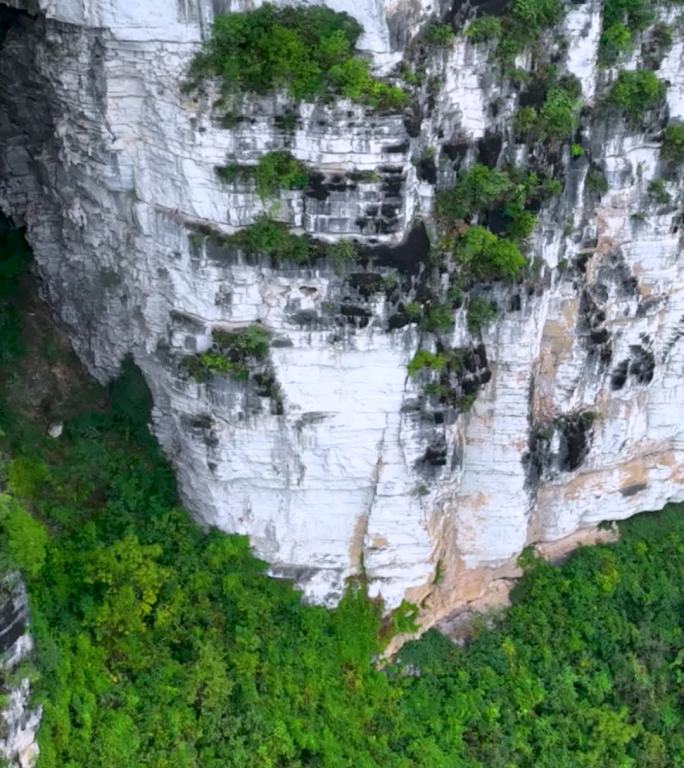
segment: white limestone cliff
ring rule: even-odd
[[[436,161],[450,150],[472,160],[493,131],[510,145],[510,119],[519,97],[489,62],[487,45],[473,46],[460,34],[450,49],[432,54],[425,67],[438,86],[415,131],[398,116],[372,114],[349,103],[302,108],[292,135],[273,121],[287,106],[278,97],[243,102],[241,123],[227,130],[210,107],[211,97],[193,98],[180,88],[189,63],[209,25],[213,3],[200,1],[134,3],[127,0],[11,2],[39,15],[17,19],[2,49],[0,139],[7,148],[0,162],[0,207],[27,227],[47,296],[89,370],[103,382],[116,374],[123,357],[132,352],[154,394],[154,430],[176,469],[184,501],[198,518],[225,531],[245,533],[275,574],[295,577],[311,600],[333,604],[349,576],[364,571],[371,592],[395,608],[404,597],[422,602],[426,624],[477,599],[516,573],[515,558],[528,543],[571,541],[603,520],[616,520],[684,498],[683,455],[684,280],[677,204],[655,205],[645,191],[660,167],[658,129],[643,134],[604,109],[582,122],[593,161],[604,172],[609,189],[600,196],[585,189],[588,160],[567,158],[566,190],[542,212],[529,250],[541,269],[532,285],[493,291],[506,310],[482,335],[487,360],[472,358],[491,372],[469,412],[456,414],[423,408],[418,386],[405,371],[421,339],[414,323],[389,329],[400,299],[387,285],[395,281],[410,296],[425,265],[425,236],[413,223],[430,212],[433,190],[411,162],[437,148]],[[344,236],[377,246],[368,263],[340,276],[324,260],[309,268],[277,268],[223,246],[212,233],[232,233],[266,208],[249,185],[224,185],[213,170],[228,161],[255,162],[262,152],[284,146],[324,175],[325,195],[285,193],[276,214],[297,229],[331,240]],[[182,356],[209,348],[212,329],[237,329],[257,320],[273,335],[270,356],[280,400],[220,376],[200,384],[180,372]],[[596,68],[601,4],[593,0],[571,8],[549,46],[563,36],[569,45],[558,48],[561,68],[580,77],[586,106],[599,105],[611,73]],[[410,31],[431,11],[427,5],[371,3],[346,7],[367,29],[362,44],[383,67],[395,60]],[[682,43],[676,42],[661,63],[671,117],[684,118]],[[479,349],[457,309],[452,345]],[[437,162],[440,184],[454,175],[449,162]],[[377,180],[353,181],[350,172],[377,171]],[[681,184],[668,181],[673,201],[681,201]],[[361,289],[367,274],[378,276],[373,289]],[[391,251],[411,231],[408,246]]]
[[[29,678],[22,669],[22,664],[32,655],[33,643],[28,626],[28,611],[26,590],[17,573],[4,574],[0,582],[0,694],[2,698],[0,709],[0,759],[11,768],[32,768],[38,755],[36,736],[42,713],[41,707],[31,705],[31,687]]]

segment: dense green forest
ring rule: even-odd
[[[36,298],[25,270],[29,256],[19,234],[5,231],[0,246],[0,512],[3,566],[21,568],[28,585],[37,653],[33,687],[44,707],[39,768],[314,768],[462,768],[684,767],[684,590],[684,510],[680,505],[629,521],[616,545],[581,549],[557,570],[526,555],[527,574],[515,591],[513,608],[477,629],[471,642],[461,649],[432,631],[386,666],[376,664],[385,633],[379,607],[366,599],[362,583],[352,584],[336,611],[304,606],[290,583],[267,578],[244,538],[200,530],[179,507],[172,473],[148,432],[149,395],[136,369],[130,363],[106,392],[87,380]],[[58,440],[47,436],[47,425],[58,417],[66,422]]]

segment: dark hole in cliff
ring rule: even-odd
[[[614,390],[620,390],[626,383],[628,376],[632,376],[638,384],[647,385],[652,381],[655,367],[655,357],[651,351],[638,345],[634,345],[630,347],[631,354],[630,358],[621,361],[614,370],[611,377],[611,388]]]
[[[603,328],[599,328],[591,331],[590,336],[592,342],[596,344],[602,344],[606,342],[609,338],[609,333],[607,329]]]
[[[402,196],[403,184],[403,174],[389,174],[384,176],[382,181],[381,190],[385,197],[396,197],[400,198]]]
[[[478,16],[487,15],[501,16],[505,14],[509,5],[509,0],[454,0],[449,16],[452,19],[473,9]]]
[[[478,145],[478,158],[479,162],[493,169],[496,165],[501,152],[503,142],[502,137],[491,132],[487,132],[484,137],[479,140]]]
[[[304,194],[308,197],[320,201],[325,201],[329,196],[329,190],[324,181],[325,179],[324,175],[320,173],[312,173],[309,177],[308,184]]]
[[[629,364],[629,360],[623,360],[615,368],[611,376],[611,389],[616,391],[622,389],[626,381],[628,373]]]
[[[340,308],[340,314],[349,322],[360,328],[363,328],[367,326],[372,315],[370,311],[357,305],[351,304],[342,304]]]
[[[437,171],[434,159],[433,157],[423,157],[419,162],[417,168],[417,174],[419,179],[433,185],[437,182]]]
[[[578,255],[575,260],[575,265],[579,272],[583,274],[586,272],[586,267],[588,259],[591,254],[586,252]]]
[[[409,317],[404,313],[400,311],[390,316],[388,322],[388,326],[389,330],[399,329],[407,325],[411,322]]]
[[[408,136],[412,138],[416,138],[420,135],[422,119],[420,107],[415,103],[412,107],[410,112],[404,117],[403,124]]]
[[[626,498],[633,496],[639,493],[647,488],[649,486],[645,483],[638,483],[629,486],[620,490],[621,495]]]
[[[397,144],[387,145],[382,148],[382,151],[386,153],[406,153],[409,148],[409,142],[402,142]]]
[[[271,397],[277,390],[277,382],[274,375],[269,372],[258,372],[253,377],[253,382],[255,386],[256,394],[262,397]]]
[[[464,159],[469,147],[469,142],[455,142],[453,143],[445,143],[443,146],[443,151],[449,159],[453,161],[458,160],[460,161]]]
[[[384,288],[383,276],[376,273],[364,272],[362,273],[352,273],[348,279],[349,285],[357,290],[366,299],[375,294],[381,292]]]
[[[475,372],[482,368],[487,367],[487,358],[485,345],[481,344],[469,350],[465,353],[463,360],[463,367],[470,372]]]
[[[588,453],[590,445],[593,420],[591,414],[586,413],[575,416],[564,417],[560,422],[561,434],[559,450],[559,466],[561,470],[571,471],[577,468],[582,464]]]
[[[209,429],[213,426],[213,422],[211,417],[207,414],[201,414],[189,420],[190,428],[204,430]]]
[[[447,446],[444,436],[439,436],[436,440],[427,447],[422,460],[423,463],[433,467],[445,466],[447,462]]]
[[[349,188],[353,188],[347,183],[346,177],[339,175],[333,175],[328,185],[330,190],[335,191],[344,191]]]
[[[31,18],[27,11],[7,7],[4,5],[0,5],[0,48],[1,48],[10,29],[16,25],[20,24],[22,20]]]
[[[503,209],[496,209],[498,210],[488,211],[486,215],[486,225],[495,235],[501,235],[505,233],[508,225],[509,225],[511,220],[504,215]]]
[[[546,80],[539,78],[534,78],[529,84],[521,93],[519,99],[519,107],[525,107],[529,106],[534,107],[539,107],[544,103],[548,88],[548,84]]]
[[[655,366],[655,358],[651,351],[639,346],[631,346],[632,356],[632,361],[630,365],[629,372],[641,384],[649,384],[653,378]]]
[[[397,218],[391,219],[380,219],[375,222],[375,226],[377,234],[390,234],[397,231],[399,228],[399,222]]]
[[[428,263],[430,251],[430,242],[424,224],[421,222],[411,230],[405,240],[397,246],[382,245],[367,250],[361,254],[372,258],[377,265],[395,268],[402,272],[415,275],[419,273],[422,264]]]
[[[0,653],[3,653],[9,649],[24,632],[26,627],[26,615],[24,610],[16,604],[15,600],[8,596],[0,607]]]
[[[490,381],[492,377],[492,371],[488,368],[486,368],[480,372],[479,377],[479,381],[480,385],[484,385]]]
[[[607,343],[603,345],[596,348],[599,350],[599,359],[602,364],[606,366],[612,362],[612,357],[613,353],[611,343]]]

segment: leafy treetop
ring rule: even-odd
[[[666,89],[665,83],[651,70],[620,70],[617,80],[613,84],[607,96],[608,102],[622,109],[626,114],[630,121],[637,123],[643,122],[645,112],[659,107],[664,100]]]
[[[355,45],[362,31],[361,27],[349,14],[336,12],[323,5],[278,7],[267,3],[254,10],[221,15],[216,18],[209,40],[193,62],[191,73],[194,77],[213,76],[221,78],[225,93],[250,92],[262,95],[282,89],[296,100],[312,101],[335,94],[381,109],[395,109],[406,104],[407,95],[404,91],[381,81],[371,75],[369,62],[355,55]]]

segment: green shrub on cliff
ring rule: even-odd
[[[445,232],[442,243],[443,249],[453,254],[463,277],[484,281],[513,279],[519,275],[526,261],[519,246],[531,234],[537,219],[530,207],[556,194],[559,186],[556,181],[514,168],[505,170],[492,169],[481,164],[476,164],[460,172],[454,188],[436,193],[436,214],[439,225]],[[498,218],[504,230],[501,235],[494,234],[486,225],[490,216]]]
[[[451,45],[455,39],[455,34],[452,25],[448,23],[431,23],[426,28],[423,35],[424,42],[429,46],[442,47]]]
[[[544,100],[538,109],[531,106],[521,107],[516,113],[514,120],[514,131],[519,140],[531,142],[559,142],[569,139],[576,130],[581,103],[580,99],[581,91],[581,86],[577,79],[570,75],[552,83],[548,88]]]
[[[678,122],[670,122],[666,127],[663,138],[662,153],[663,158],[668,161],[674,163],[680,163],[684,162],[684,123]]]
[[[497,315],[496,305],[489,300],[479,297],[474,297],[468,302],[467,313],[467,325],[469,332],[475,334],[493,322]]]
[[[498,36],[499,41],[496,51],[498,58],[511,67],[516,56],[528,46],[538,41],[541,34],[561,19],[562,6],[559,0],[513,0],[508,6],[506,13],[501,20],[501,32]],[[488,34],[494,30],[493,22],[488,22],[486,30]],[[482,32],[481,27],[478,32]],[[477,19],[474,24],[478,23]]]
[[[45,527],[11,497],[0,492],[0,529],[2,533],[0,540],[0,567],[3,572],[8,569],[18,569],[30,576],[36,576],[42,568],[45,560],[48,537]]]
[[[188,373],[197,380],[203,381],[211,374],[224,374],[238,381],[246,381],[249,377],[249,364],[254,361],[262,361],[268,354],[270,339],[267,331],[261,325],[253,324],[245,328],[234,330],[213,329],[213,346],[207,351],[184,358],[183,364]]]
[[[215,172],[222,181],[229,183],[240,181],[255,180],[257,192],[263,199],[275,196],[282,190],[301,190],[306,186],[309,176],[307,169],[304,163],[295,158],[288,150],[274,150],[261,155],[256,165],[244,165],[233,163],[216,167]]]
[[[444,366],[446,361],[444,356],[440,354],[421,349],[416,352],[407,367],[408,372],[410,376],[415,377],[422,371],[428,369],[439,372]]]
[[[450,190],[438,191],[436,199],[436,212],[439,219],[446,224],[461,219],[468,219],[479,212],[493,209],[503,204],[511,197],[515,190],[515,184],[508,174],[502,171],[478,163],[471,166],[459,174],[456,185]]]
[[[606,0],[603,4],[603,26],[599,54],[600,61],[604,64],[613,64],[619,56],[632,49],[634,41],[633,35],[647,28],[655,16],[650,0]]]
[[[282,189],[291,190],[301,190],[306,186],[308,179],[308,173],[305,165],[294,157],[289,151],[277,150],[266,153],[260,157],[256,167],[255,174],[256,184],[259,195],[263,198],[274,196]]]
[[[310,242],[308,237],[292,234],[284,223],[278,222],[265,215],[259,217],[250,225],[225,238],[224,242],[229,245],[233,245],[250,254],[262,254],[270,257],[277,263],[284,263],[303,264],[308,262],[310,257]]]
[[[576,95],[566,88],[554,86],[549,91],[544,102],[539,111],[538,126],[539,137],[543,141],[553,140],[557,141],[567,139],[573,134],[576,128],[580,103]]]
[[[497,236],[488,229],[481,226],[472,226],[460,237],[456,240],[454,248],[457,260],[472,275],[477,279],[482,281],[514,279],[521,271],[526,263],[525,258],[515,243],[509,240]]]
[[[349,14],[336,12],[322,5],[277,7],[267,3],[254,10],[218,15],[204,49],[195,57],[190,74],[196,79],[206,76],[220,77],[225,93],[245,93],[266,94],[281,89],[297,100],[312,101],[335,94],[378,108],[393,109],[404,105],[408,99],[405,92],[371,76],[369,62],[355,55],[355,45],[362,31],[361,27]]]
[[[526,224],[514,220],[524,212],[531,213],[530,208],[556,195],[560,190],[560,185],[556,180],[517,168],[496,169],[477,163],[459,173],[456,183],[452,189],[438,191],[436,198],[436,215],[441,227],[451,227],[460,220],[470,222],[489,213],[500,212],[509,223],[509,229],[526,229]]]
[[[497,39],[502,34],[502,28],[501,21],[497,16],[483,15],[473,20],[466,28],[465,35],[475,43],[482,43]]]
[[[660,106],[664,100],[666,89],[665,83],[659,79],[652,70],[621,70],[616,81],[612,85],[607,97],[608,103],[618,107],[625,112],[630,121],[637,123],[643,122],[644,113]]]

